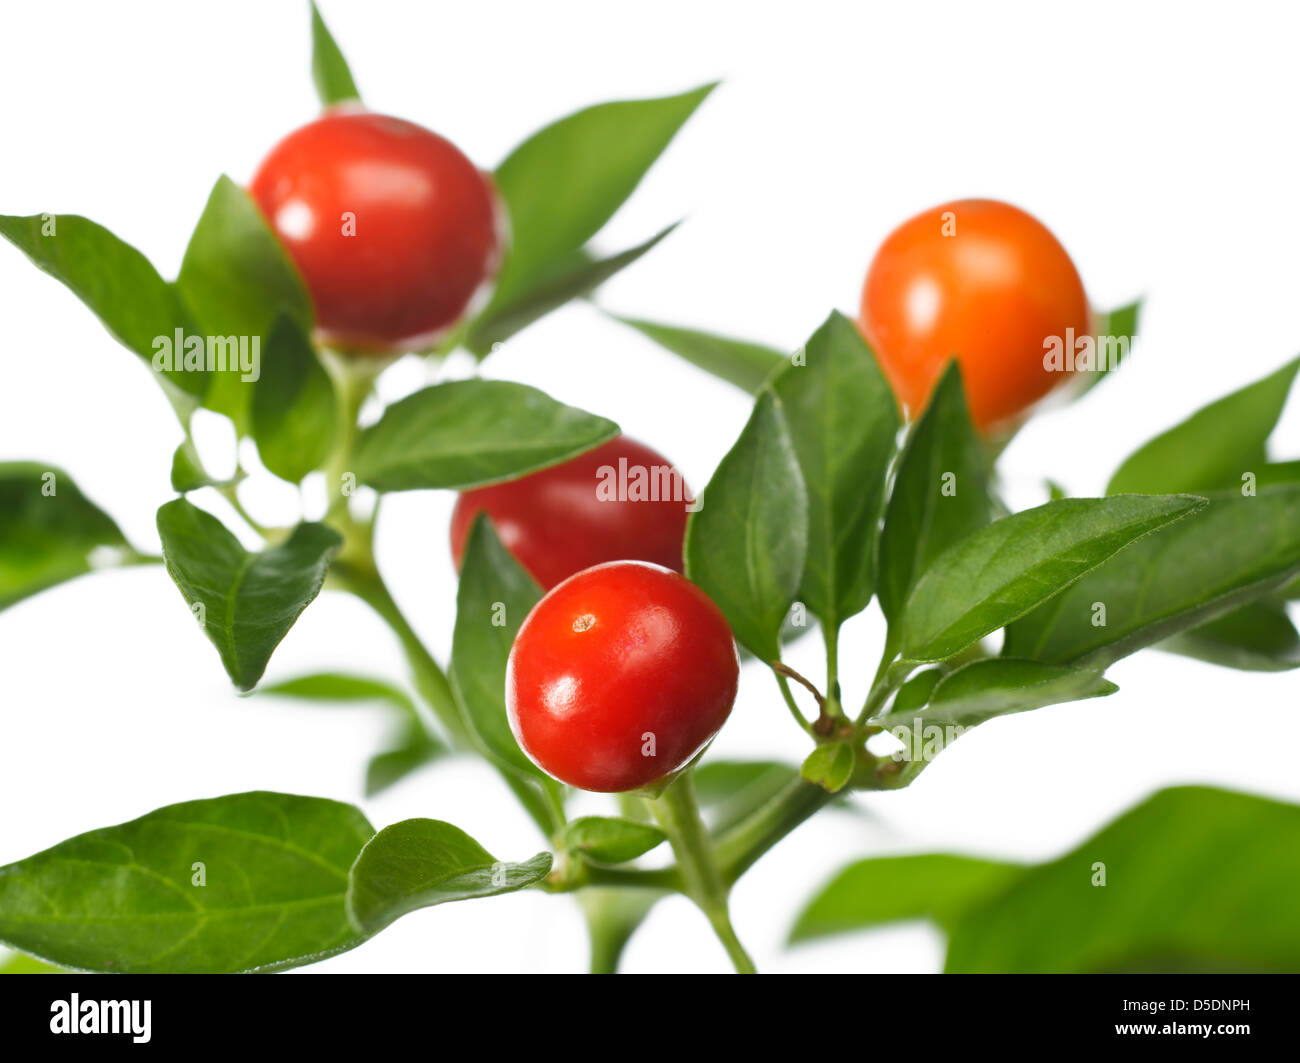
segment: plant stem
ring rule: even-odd
[[[801,824],[837,797],[819,786],[797,778],[771,799],[717,840],[714,852],[723,882],[729,885],[736,881],[763,855]]]
[[[773,673],[784,700],[793,718],[805,733],[812,735],[813,731],[811,726],[799,708],[791,690],[786,676],[774,669]]]
[[[350,592],[370,606],[388,625],[398,637],[412,671],[417,689],[449,736],[462,746],[467,743],[468,735],[460,715],[446,674],[431,655],[402,612],[376,569],[365,569],[355,563],[339,560],[330,568],[329,579],[339,587]]]
[[[731,923],[728,908],[728,887],[715,861],[710,840],[700,815],[696,799],[692,772],[688,770],[675,779],[659,797],[649,800],[651,809],[667,836],[676,856],[685,893],[703,910],[738,973],[754,973],[756,968],[737,936]]]
[[[840,688],[838,678],[838,652],[839,628],[823,623],[823,637],[826,654],[826,696],[829,704],[823,711],[831,717],[837,717],[842,713]]]

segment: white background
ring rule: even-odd
[[[1099,493],[1116,462],[1138,443],[1206,401],[1278,366],[1300,346],[1296,110],[1295,15],[1280,5],[1045,5],[574,3],[397,4],[324,4],[368,104],[442,131],[485,168],[543,123],[597,100],[662,94],[725,78],[599,242],[617,250],[686,215],[687,225],[603,292],[611,308],[795,347],[834,306],[853,313],[865,266],[881,237],[915,211],[963,195],[1003,197],[1039,215],[1067,245],[1099,307],[1148,295],[1142,340],[1129,367],[1075,408],[1047,412],[1018,437],[1003,465],[1016,504],[1037,504],[1047,474],[1079,493]],[[937,970],[943,942],[926,927],[907,927],[786,952],[781,943],[798,903],[843,862],[873,852],[944,849],[1034,860],[1058,854],[1154,788],[1193,780],[1299,799],[1300,677],[1238,674],[1152,652],[1116,665],[1117,696],[993,722],[964,738],[908,792],[857,799],[866,815],[825,814],[760,863],[734,894],[735,922],[764,970]],[[385,739],[383,719],[370,709],[320,709],[234,695],[215,655],[162,570],[150,568],[81,579],[0,614],[0,863],[174,801],[259,787],[360,801],[363,761]],[[314,115],[306,5],[296,1],[109,5],[49,0],[0,12],[4,128],[0,212],[82,212],[137,245],[170,277],[216,175],[246,180],[271,143]],[[66,292],[8,246],[0,247],[0,456],[60,464],[149,552],[179,430],[152,377]],[[484,372],[541,386],[562,400],[602,412],[673,458],[702,486],[748,414],[745,398],[580,305],[557,313],[513,341]],[[530,893],[424,911],[318,970],[577,971],[586,963],[581,921],[571,901]],[[377,826],[418,814],[455,820],[503,859],[524,859],[542,844],[490,771],[465,760],[437,765],[363,806]],[[445,655],[455,592],[445,535],[451,496],[426,492],[392,499],[380,536],[381,563],[419,630]],[[330,593],[310,607],[273,658],[268,679],[329,667],[403,676],[395,643],[366,608]],[[723,970],[725,958],[688,902],[662,903],[626,955],[630,971]],[[800,757],[804,748],[766,674],[747,670],[736,710],[714,755]],[[882,631],[875,608],[844,630],[845,688],[861,697]],[[273,517],[292,518],[294,493],[271,489],[246,496]],[[1284,456],[1300,455],[1300,412],[1292,407],[1277,441]],[[403,364],[385,384],[390,396],[421,384],[424,367]],[[820,655],[810,639],[791,661],[815,673]]]

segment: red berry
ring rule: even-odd
[[[738,658],[729,626],[717,606],[697,587],[682,576],[658,566],[626,561],[606,564],[578,573],[549,592],[533,609],[520,628],[511,651],[505,684],[510,726],[521,747],[538,766],[559,780],[593,792],[623,792],[656,783],[690,762],[718,732],[731,711],[738,687]]]
[[[689,500],[683,479],[667,459],[647,446],[619,436],[571,460],[510,482],[462,492],[453,511],[450,534],[453,557],[458,568],[475,515],[484,510],[490,517],[505,546],[546,590],[577,572],[613,560],[639,560],[680,571]]]
[[[472,298],[496,268],[500,245],[495,194],[488,179],[449,141],[411,122],[362,111],[333,111],[291,133],[270,151],[248,189],[302,274],[313,301],[321,338],[333,345],[357,351],[382,352],[422,349],[461,317]]]

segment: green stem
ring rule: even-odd
[[[813,735],[811,726],[799,708],[791,690],[787,677],[779,672],[774,671],[775,678],[784,700],[793,718],[806,734]]]
[[[831,717],[837,717],[842,713],[840,688],[838,678],[838,653],[839,627],[823,624],[823,637],[825,645],[827,678],[826,683],[827,691],[826,695],[828,703],[826,711]]]
[[[459,745],[468,744],[468,735],[446,675],[428,651],[398,606],[376,569],[366,569],[356,563],[339,560],[330,569],[329,580],[337,586],[350,592],[370,606],[395,633],[403,649],[414,677],[416,688],[448,735]]]
[[[729,885],[734,883],[763,855],[814,814],[837,797],[817,785],[798,779],[789,784],[771,799],[717,840],[714,852],[723,882]]]
[[[668,838],[676,856],[684,891],[704,912],[738,973],[755,973],[754,964],[738,938],[730,920],[728,908],[728,887],[715,861],[709,838],[698,809],[692,773],[688,770],[675,779],[659,797],[649,800],[649,805]]]
[[[349,524],[352,518],[349,506],[350,494],[343,491],[343,481],[350,468],[359,431],[360,410],[373,390],[376,377],[390,363],[386,360],[368,360],[323,350],[320,356],[333,382],[338,406],[336,418],[337,430],[333,448],[324,468],[327,497],[327,520]]]

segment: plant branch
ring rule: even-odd
[[[688,770],[680,774],[660,796],[649,800],[650,808],[666,834],[675,853],[684,891],[703,911],[724,946],[738,973],[755,973],[754,964],[735,933],[728,911],[728,886],[716,863],[708,834],[701,818],[695,796],[693,774]]]

